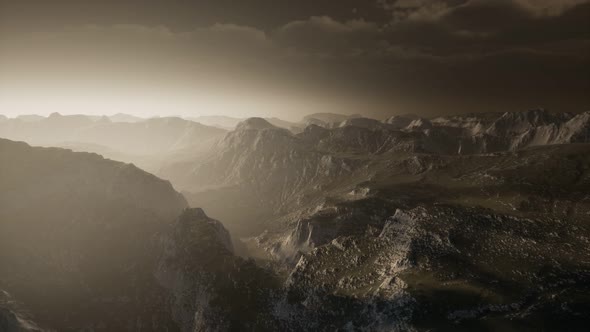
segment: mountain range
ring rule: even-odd
[[[75,142],[77,151],[96,145],[124,152],[103,158],[99,154],[35,146],[0,138],[0,330],[33,331],[123,331],[540,331],[584,331],[590,319],[590,112],[572,114],[533,110],[524,112],[478,113],[425,119],[411,114],[379,120],[355,116],[317,114],[287,125],[260,118],[245,119],[226,130],[178,118],[161,118],[120,123],[105,119],[55,115],[31,123],[15,119],[0,119],[0,136],[39,146]],[[148,169],[130,155],[150,156]],[[125,161],[152,171],[152,175]]]

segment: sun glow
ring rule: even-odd
[[[142,117],[167,116],[182,116],[225,115],[235,117],[265,116],[274,109],[285,109],[285,103],[279,100],[259,100],[255,98],[245,98],[239,95],[234,95],[187,93],[172,93],[161,90],[139,91],[132,91],[109,89],[92,93],[84,89],[69,88],[67,93],[62,89],[49,86],[43,89],[39,88],[18,89],[12,88],[0,88],[0,113],[9,117],[14,117],[25,114],[36,114],[46,116],[55,112],[65,115],[78,114],[99,115],[125,113]]]

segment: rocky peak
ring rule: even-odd
[[[208,217],[202,208],[189,208],[184,210],[176,222],[175,231],[175,240],[186,250],[197,250],[201,248],[216,248],[221,251],[226,251],[233,254],[233,247],[230,235],[221,222]]]
[[[536,109],[520,112],[506,112],[488,128],[487,133],[493,135],[498,136],[523,133],[536,127],[554,124],[558,125],[571,117],[569,114],[555,115],[543,109]]]
[[[398,129],[396,130],[402,129],[408,126],[412,123],[412,121],[416,120],[420,118],[416,115],[412,114],[406,114],[404,115],[396,115],[389,118],[384,121],[384,123],[391,125],[392,129]]]
[[[307,118],[309,119],[305,119],[302,123],[305,128],[312,125],[323,127],[328,127],[329,125],[329,123],[327,123],[321,120],[313,118]]]
[[[251,130],[260,130],[277,128],[265,119],[257,117],[252,117],[254,118],[249,118],[239,123],[236,128],[236,131]]]
[[[209,218],[206,214],[203,209],[199,208],[188,208],[190,209],[185,209],[182,215],[186,218],[195,219],[209,219]]]
[[[379,129],[383,127],[383,123],[377,120],[368,118],[359,117],[357,118],[350,118],[340,123],[339,127],[355,126],[358,127],[369,129]]]
[[[269,327],[272,322],[269,313],[264,311],[270,304],[266,302],[270,298],[268,293],[273,278],[251,261],[246,261],[234,255],[229,233],[219,221],[209,218],[201,208],[194,208],[185,210],[163,238],[163,251],[155,275],[159,283],[168,291],[173,318],[182,332],[229,331],[251,331],[264,326],[263,330],[276,330]]]
[[[330,130],[325,128],[322,126],[314,124],[310,124],[305,127],[305,128],[302,133],[298,134],[298,137],[300,137],[304,140],[310,142],[316,142],[330,134]]]
[[[421,130],[432,129],[433,125],[432,124],[429,120],[421,118],[419,118],[414,120],[404,129],[411,130]]]
[[[590,124],[590,111],[586,111],[588,112],[581,113],[573,117],[568,121],[566,123],[567,126],[576,127],[588,127]]]
[[[298,139],[293,133],[286,129],[275,126],[266,120],[261,118],[250,118],[241,122],[237,125],[235,130],[227,133],[223,140],[218,143],[218,151],[214,157],[215,158],[229,154],[234,154],[243,155],[251,152],[268,155],[269,154],[282,153],[289,150]],[[232,156],[231,159],[236,159]]]

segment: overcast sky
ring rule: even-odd
[[[47,114],[51,112],[105,114],[124,112],[145,116],[221,114],[233,116],[275,116],[294,120],[313,112],[359,113],[381,118],[396,114],[415,113],[427,116],[454,113],[521,110],[541,107],[556,111],[590,111],[590,0],[292,0],[114,1],[0,0],[0,114],[12,115],[31,113]]]

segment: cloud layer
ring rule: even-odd
[[[547,0],[396,0],[378,0],[372,3],[345,0],[335,11],[321,1],[315,6],[322,15],[296,17],[272,26],[219,21],[211,24],[180,28],[167,24],[152,25],[139,22],[120,24],[74,24],[70,26],[32,31],[5,28],[0,36],[0,67],[6,74],[0,84],[7,86],[19,81],[32,82],[63,81],[63,87],[82,82],[103,82],[93,88],[141,86],[172,91],[174,95],[206,95],[212,98],[222,98],[226,95],[250,97],[260,103],[273,99],[273,106],[290,103],[303,114],[311,107],[325,107],[380,116],[404,112],[416,112],[430,115],[453,112],[503,110],[536,107],[573,111],[587,110],[590,101],[585,92],[590,88],[590,2],[582,0],[551,1]]]

